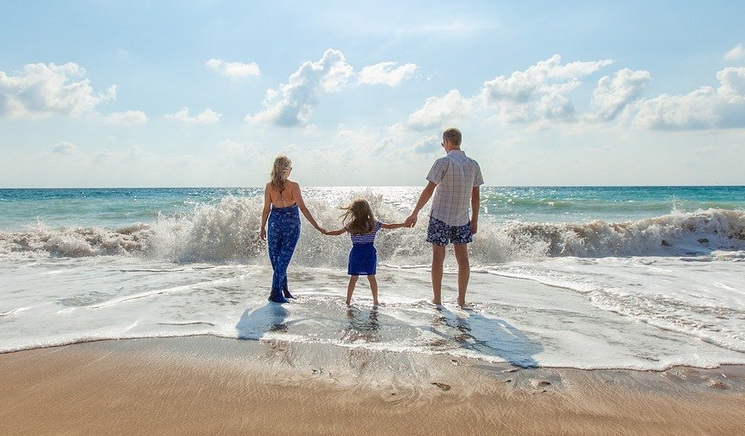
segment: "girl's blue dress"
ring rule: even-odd
[[[376,234],[383,224],[378,221],[371,232],[364,234],[354,235],[356,234],[350,234],[353,244],[352,248],[349,255],[348,270],[348,275],[376,275],[377,253],[374,245],[374,241]]]

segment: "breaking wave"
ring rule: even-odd
[[[47,256],[56,257],[137,256],[182,263],[205,262],[210,263],[253,262],[266,257],[264,243],[258,238],[261,219],[262,199],[227,196],[218,203],[200,205],[188,213],[177,216],[161,216],[152,223],[137,223],[121,228],[46,228],[42,223],[24,231],[0,233],[0,256]],[[568,256],[583,257],[668,256],[705,256],[717,250],[745,251],[745,211],[710,209],[693,212],[673,212],[664,216],[634,221],[611,223],[599,220],[586,222],[556,223],[511,222],[499,224],[491,223],[488,215],[482,217],[478,233],[471,247],[472,263],[487,265],[522,259]],[[424,213],[415,229],[382,230],[376,242],[381,262],[401,266],[429,263],[430,249],[425,240],[426,222]],[[336,266],[345,264],[350,242],[347,236],[332,237],[321,235],[305,223],[294,261],[309,266]],[[339,210],[324,203],[310,203],[310,207],[319,223],[330,228],[339,228]],[[387,222],[403,221],[404,212],[373,198],[372,202],[380,220]]]

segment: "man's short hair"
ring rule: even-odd
[[[457,147],[460,147],[462,140],[462,134],[460,130],[456,128],[449,128],[443,132],[443,140],[449,141]]]

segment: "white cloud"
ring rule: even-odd
[[[263,103],[264,109],[254,115],[249,114],[244,118],[248,122],[262,122],[284,127],[308,126],[309,121],[323,94],[339,92],[350,86],[382,84],[395,87],[412,78],[418,69],[417,65],[409,63],[400,66],[395,62],[384,62],[365,67],[356,75],[353,67],[347,63],[343,53],[334,49],[327,49],[319,61],[308,61],[301,65],[299,69],[289,77],[288,82],[280,85],[278,90],[268,89]]]
[[[174,114],[170,114],[165,116],[166,119],[188,123],[199,124],[213,124],[218,123],[222,115],[211,110],[207,109],[201,113],[194,116],[189,116],[189,107],[185,107]]]
[[[725,53],[724,58],[726,60],[734,61],[738,60],[745,59],[745,45],[739,44],[734,47]]]
[[[233,79],[237,79],[254,76],[260,76],[260,67],[255,63],[228,62],[222,59],[217,59],[213,58],[208,60],[205,65],[226,77]]]
[[[129,110],[124,112],[119,112],[113,113],[106,117],[106,122],[110,124],[128,125],[143,124],[147,122],[148,118],[146,114],[141,111],[137,111]]]
[[[306,125],[319,101],[319,96],[324,93],[337,92],[346,86],[353,75],[353,68],[347,63],[343,54],[339,50],[327,49],[319,61],[315,62],[306,62],[294,73],[289,78],[288,83],[280,85],[279,91],[271,89],[267,91],[267,95],[264,102],[265,109],[256,115],[246,117],[246,121],[270,122],[278,126],[289,127]]]
[[[615,77],[604,76],[598,81],[598,85],[593,94],[593,104],[596,109],[596,118],[603,121],[610,121],[615,119],[632,103],[640,99],[649,82],[651,77],[649,72],[645,71],[633,71],[629,69],[624,69],[617,72]]]
[[[560,55],[555,55],[545,61],[541,61],[525,70],[514,72],[510,77],[499,76],[492,80],[485,82],[481,97],[485,105],[496,107],[502,120],[506,122],[531,122],[545,119],[569,121],[575,118],[575,109],[567,95],[581,86],[583,78],[612,63],[612,60],[606,60],[586,62],[574,62],[562,65]]]
[[[453,124],[455,120],[459,120],[471,113],[472,109],[472,102],[463,98],[458,90],[450,90],[443,98],[431,97],[427,99],[422,109],[415,112],[410,115],[404,126],[410,129],[418,131],[442,127],[445,125]]]
[[[52,146],[52,152],[56,154],[64,155],[68,156],[76,153],[79,149],[73,143],[66,141],[62,141]]]
[[[593,93],[589,112],[581,117],[571,99],[571,93],[581,87],[587,76],[612,63],[608,60],[562,64],[560,56],[556,55],[523,71],[516,71],[510,76],[500,76],[484,83],[483,89],[474,97],[463,97],[456,88],[443,97],[429,97],[422,108],[411,114],[407,121],[391,127],[420,131],[458,123],[464,118],[473,116],[478,111],[496,111],[497,119],[506,123],[530,123],[540,127],[556,121],[564,123],[585,120],[596,122],[610,122],[621,120],[641,129],[674,129],[683,130],[729,128],[745,128],[745,67],[727,67],[717,73],[718,87],[705,86],[684,95],[662,95],[648,99],[642,98],[652,78],[648,71],[624,69],[599,79]],[[428,149],[426,143],[417,143],[414,148],[419,151]]]
[[[717,78],[721,84],[720,88],[718,90],[718,94],[728,102],[736,104],[743,103],[743,98],[745,98],[745,68],[739,68],[729,67],[717,72]]]
[[[634,119],[634,125],[641,128],[662,129],[704,129],[714,125],[718,122],[713,102],[716,98],[716,90],[710,87],[703,87],[698,90],[682,96],[664,94],[644,101]]]
[[[687,130],[717,128],[740,128],[745,127],[745,67],[741,68],[728,67],[718,72],[717,77],[721,85],[716,89],[708,86],[702,87],[686,95],[670,95],[664,94],[652,99],[644,101],[634,121],[637,127],[659,129],[674,129]]]
[[[575,119],[576,110],[572,102],[567,97],[560,93],[543,94],[535,105],[535,111],[541,119],[555,121],[571,121]]]
[[[95,93],[89,80],[85,78],[85,69],[74,63],[67,63],[63,65],[37,63],[25,65],[22,70],[13,76],[0,71],[0,115],[12,118],[34,118],[53,115],[64,115],[78,117],[91,113],[101,103],[116,100],[116,86],[109,87],[105,93]]]
[[[397,67],[398,63],[394,62],[384,62],[372,66],[364,67],[357,77],[360,84],[382,84],[394,87],[398,86],[406,80],[412,77],[418,69],[417,65],[410,63]]]
[[[524,71],[516,71],[509,77],[499,76],[492,80],[484,83],[483,95],[488,103],[499,103],[505,101],[509,101],[517,103],[525,103],[540,100],[541,96],[548,94],[565,94],[579,87],[582,83],[579,79],[591,74],[613,62],[608,60],[589,62],[577,62],[561,65],[561,58],[558,54],[544,61],[541,61]]]
[[[423,154],[434,152],[441,149],[441,138],[436,135],[432,135],[420,138],[414,143],[413,148],[413,152]]]

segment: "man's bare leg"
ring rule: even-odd
[[[445,246],[443,246],[432,244],[433,251],[431,271],[431,275],[433,294],[433,304],[437,305],[441,305],[441,295],[443,274],[445,254]]]
[[[470,275],[470,267],[467,244],[456,244],[454,247],[455,256],[458,264],[458,291],[457,304],[462,307],[465,306],[465,298]]]

